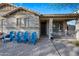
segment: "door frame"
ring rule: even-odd
[[[44,21],[40,21],[40,36],[48,36],[47,35],[47,20],[42,20]],[[42,27],[41,29],[42,23],[43,22],[45,22],[46,23],[45,26],[46,27],[45,32],[46,30],[45,35],[42,35],[41,33]]]

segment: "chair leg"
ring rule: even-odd
[[[10,42],[14,41],[13,40],[13,38],[10,38]]]
[[[27,43],[28,40],[24,40],[24,43]]]
[[[36,43],[36,41],[32,41],[32,44],[35,45]]]

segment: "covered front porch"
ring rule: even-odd
[[[52,36],[53,35],[59,38],[64,37],[68,38],[69,37],[79,39],[78,31],[79,33],[78,29],[79,29],[78,25],[79,25],[78,21],[79,19],[79,14],[59,14],[51,15],[53,14],[49,15],[41,15],[40,18],[40,25],[41,23],[40,30],[40,35],[42,35],[42,32],[45,36],[46,34],[49,38],[49,40]],[[75,20],[76,21],[74,29],[72,28],[70,29],[68,24],[66,23],[73,20]],[[43,32],[42,30],[43,28]],[[43,24],[42,25],[42,23],[43,23]]]

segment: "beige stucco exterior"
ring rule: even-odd
[[[38,36],[39,39],[39,17],[31,14],[22,15],[23,14],[19,15],[15,14],[17,15],[13,15],[7,18],[6,19],[8,20],[4,20],[3,24],[4,23],[3,27],[4,26],[3,32],[9,33],[11,31],[27,31],[31,33],[33,32],[37,32]],[[27,15],[29,15],[30,18],[26,20],[29,20],[29,25],[28,25],[25,27],[21,27],[16,25],[16,22],[17,18],[23,18],[21,19],[27,18]],[[19,13],[19,12],[18,11],[18,13]]]

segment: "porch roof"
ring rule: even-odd
[[[75,13],[71,14],[43,14],[39,16],[42,18],[79,18],[79,13]]]
[[[56,21],[65,21],[74,20],[72,19],[77,20],[79,17],[79,13],[73,13],[71,14],[44,14],[40,15],[40,19],[43,20],[47,20],[45,19],[49,20],[47,19],[52,18]]]

